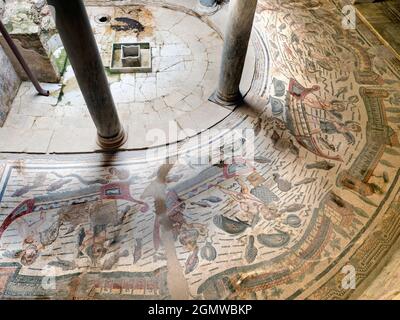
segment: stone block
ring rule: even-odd
[[[2,49],[0,47],[0,63],[1,67],[0,72],[0,128],[4,123],[5,121],[13,100],[16,95],[21,82],[20,78],[18,76],[14,70],[9,60]]]

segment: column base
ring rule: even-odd
[[[216,4],[212,5],[213,6],[209,6],[203,5],[200,1],[197,6],[196,8],[199,13],[207,15],[211,15],[217,12],[220,8],[220,6]]]
[[[243,100],[243,97],[239,91],[236,95],[227,98],[227,97],[222,96],[218,91],[215,91],[208,100],[232,111],[238,106],[242,104]]]
[[[127,140],[128,137],[123,128],[122,127],[118,135],[114,137],[110,138],[106,138],[102,137],[99,134],[97,137],[97,143],[103,150],[107,150],[112,151],[110,150],[115,150],[124,145]]]

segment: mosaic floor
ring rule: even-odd
[[[400,64],[367,27],[359,22],[355,31],[342,29],[340,10],[333,1],[311,0],[295,2],[287,0],[260,0],[255,24],[257,67],[247,105],[238,109],[216,125],[209,140],[187,139],[166,149],[156,148],[142,151],[68,156],[27,156],[4,154],[0,163],[0,292],[1,298],[86,299],[344,299],[359,297],[400,237],[400,145],[398,140],[400,103]],[[354,267],[356,279],[355,289],[344,286],[345,272]]]

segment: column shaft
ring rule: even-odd
[[[124,131],[120,123],[117,112],[95,39],[93,33],[85,7],[82,0],[47,0],[48,4],[53,7],[55,16],[55,22],[65,49],[88,108],[98,132],[98,141],[99,145],[106,149],[112,149],[121,146],[125,141],[125,136]]]
[[[251,33],[257,4],[257,0],[230,0],[230,11],[225,34],[221,68],[218,88],[210,100],[222,106],[234,106],[240,103],[242,99],[239,88],[241,80]]]

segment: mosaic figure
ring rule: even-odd
[[[239,178],[235,178],[235,180],[239,185],[241,189],[240,192],[233,191],[223,187],[219,185],[216,185],[217,188],[227,195],[234,201],[239,204],[241,209],[240,213],[236,217],[237,219],[248,224],[253,227],[263,218],[266,220],[273,220],[279,217],[281,215],[274,208],[267,205],[253,195],[250,190],[244,182]]]

